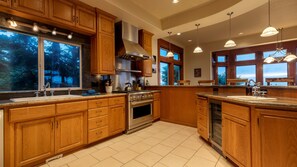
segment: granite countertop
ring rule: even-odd
[[[198,87],[204,88],[202,87],[213,88],[248,88],[249,86],[242,85],[236,86],[238,85],[148,85],[150,86],[145,86],[149,88],[150,87],[164,87],[181,88],[186,88],[188,87],[193,88],[197,87],[200,88]],[[297,89],[297,86],[262,86],[264,85],[260,86],[262,90],[263,89]]]
[[[62,102],[72,100],[89,100],[99,98],[114,97],[119,96],[123,96],[128,95],[125,93],[112,93],[108,94],[103,94],[97,95],[83,96],[79,95],[75,96],[71,96],[67,97],[68,96],[64,96],[61,98],[55,98],[55,95],[54,97],[48,96],[46,96],[50,98],[46,99],[43,99],[43,97],[39,97],[40,99],[37,98],[36,100],[31,100],[35,98],[33,97],[28,101],[21,101],[15,102],[11,100],[1,100],[0,103],[0,108],[9,107],[14,107],[26,105],[32,105],[48,103]]]
[[[235,103],[244,105],[249,106],[253,106],[259,108],[270,108],[274,109],[291,110],[297,111],[297,99],[295,98],[274,97],[266,97],[269,98],[275,98],[273,99],[262,100],[252,99],[253,100],[246,98],[247,99],[241,98],[230,98],[230,96],[245,96],[243,95],[225,94],[213,95],[215,94],[205,93],[196,93],[196,95],[212,99],[219,100],[227,102]]]

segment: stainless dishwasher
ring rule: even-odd
[[[4,167],[4,111],[0,109],[0,167]]]

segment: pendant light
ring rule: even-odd
[[[286,52],[283,47],[282,42],[282,36],[283,28],[281,28],[277,30],[279,31],[277,32],[281,32],[277,35],[276,50],[273,54],[272,54],[265,58],[264,61],[266,63],[279,62],[277,63],[284,61],[289,62],[295,60],[297,57],[297,56],[291,53],[286,53]],[[284,56],[279,56],[279,55],[283,55]],[[279,41],[279,37],[280,35],[280,39]]]
[[[172,33],[173,32],[168,32],[169,38],[168,36],[169,40],[169,50],[166,56],[167,57],[174,57],[174,55],[172,51],[171,50],[170,36]]]
[[[259,36],[263,37],[267,37],[275,35],[279,33],[279,31],[275,28],[271,26],[270,21],[270,0],[268,0],[268,27],[264,29],[261,35]]]
[[[235,47],[236,45],[236,43],[232,40],[231,39],[231,17],[233,13],[234,12],[231,12],[226,14],[229,16],[229,40],[225,43],[224,47],[228,47],[226,48],[231,47]]]
[[[193,53],[202,53],[203,51],[201,47],[199,47],[199,42],[198,38],[199,40],[198,35],[198,29],[200,25],[201,24],[195,24],[195,25],[197,28],[197,46],[194,50]]]

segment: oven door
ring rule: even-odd
[[[130,102],[129,120],[129,129],[131,129],[140,126],[144,124],[151,123],[153,119],[152,112],[152,108],[153,100],[144,100],[146,101]]]

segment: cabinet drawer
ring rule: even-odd
[[[197,103],[195,104],[199,105],[196,107],[203,107],[207,108],[208,107],[208,103],[207,100],[197,99]]]
[[[153,96],[154,96],[154,100],[160,100],[160,93],[154,93]]]
[[[123,104],[125,103],[125,97],[118,97],[114,98],[109,98],[109,104],[110,106],[114,105]]]
[[[203,115],[208,116],[208,108],[204,107],[197,107],[198,109],[198,114],[202,114]]]
[[[198,113],[198,121],[197,119],[198,123],[199,124],[200,124],[206,127],[207,127],[207,121],[206,116]]]
[[[62,114],[71,113],[83,111],[87,110],[87,101],[77,101],[79,102],[75,102],[63,103],[57,104],[57,114]]]
[[[198,132],[200,135],[201,136],[205,139],[207,140],[208,138],[208,132],[207,128],[198,123],[198,127],[196,128],[198,128]]]
[[[108,106],[108,99],[106,98],[107,99],[103,99],[89,100],[88,103],[88,108],[91,109],[95,108],[104,107]]]
[[[106,116],[108,115],[94,118],[88,120],[88,129],[90,130],[102,127],[107,125],[108,123],[108,116]]]
[[[88,112],[88,118],[92,118],[100,116],[107,115],[108,113],[108,107],[101,107],[103,108],[89,109]]]
[[[234,104],[228,103],[223,102],[222,105],[222,112],[223,114],[227,114],[238,118],[246,121],[250,121],[250,108],[248,107]]]
[[[92,130],[91,129],[88,133],[88,143],[91,143],[99,140],[104,138],[108,136],[108,127],[106,126],[104,127]]]
[[[10,109],[9,112],[9,118],[10,122],[15,122],[19,121],[30,120],[38,118],[50,117],[55,115],[55,104],[51,104],[53,105],[47,105],[28,107],[18,108]]]

